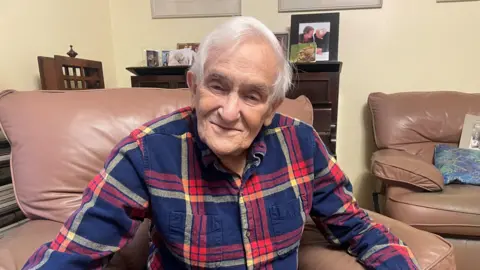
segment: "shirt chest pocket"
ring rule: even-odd
[[[286,202],[277,203],[269,208],[269,212],[271,227],[273,230],[274,237],[272,238],[272,242],[277,254],[281,257],[287,256],[298,249],[303,231],[305,217],[305,213],[303,212],[302,201],[299,197],[298,199],[293,199]]]
[[[281,202],[274,205],[270,207],[269,211],[271,223],[275,236],[281,236],[288,233],[300,230],[303,230],[304,220],[305,215],[302,208],[302,201],[299,197],[295,199],[292,199],[286,202]]]
[[[215,268],[219,267],[223,257],[222,247],[223,239],[223,231],[221,218],[217,215],[195,215],[178,212],[171,212],[169,215],[169,227],[167,239],[170,239],[171,250],[177,258],[181,259],[186,264],[198,267]]]

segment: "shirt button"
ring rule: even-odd
[[[247,231],[245,234],[246,237],[250,237],[250,232]]]

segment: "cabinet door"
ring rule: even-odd
[[[168,89],[172,88],[170,83],[168,82],[164,82],[158,81],[154,82],[150,81],[146,81],[144,82],[140,82],[134,87],[151,88],[168,88]]]
[[[188,88],[187,82],[185,81],[177,81],[179,82],[175,82],[175,86],[171,88]]]
[[[301,95],[305,95],[309,99],[312,104],[330,103],[329,94],[329,87],[330,79],[327,73],[300,73],[294,75],[293,80],[293,87],[292,91],[288,95],[289,98],[296,98]]]
[[[331,152],[331,153],[335,154],[336,148],[336,131],[337,115],[338,93],[338,86],[339,74],[335,72],[310,72],[306,73],[300,73],[294,74],[293,81],[293,88],[286,97],[291,98],[296,98],[301,95],[305,96],[312,102],[314,118],[313,126]]]

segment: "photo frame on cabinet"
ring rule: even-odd
[[[155,50],[145,50],[146,64],[149,67],[158,67],[160,64],[159,51]]]
[[[282,47],[284,50],[284,54],[286,58],[287,59],[288,59],[289,47],[289,33],[287,32],[283,32],[279,33],[274,33],[274,34]]]
[[[309,62],[330,61],[334,61],[338,60],[339,15],[339,13],[323,13],[321,14],[311,14],[291,15],[290,37],[290,62]]]

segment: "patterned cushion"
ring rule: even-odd
[[[476,185],[480,185],[480,150],[475,150],[458,148],[450,145],[440,144],[435,146],[434,161],[435,165],[442,173],[444,180],[444,184],[458,183]]]

